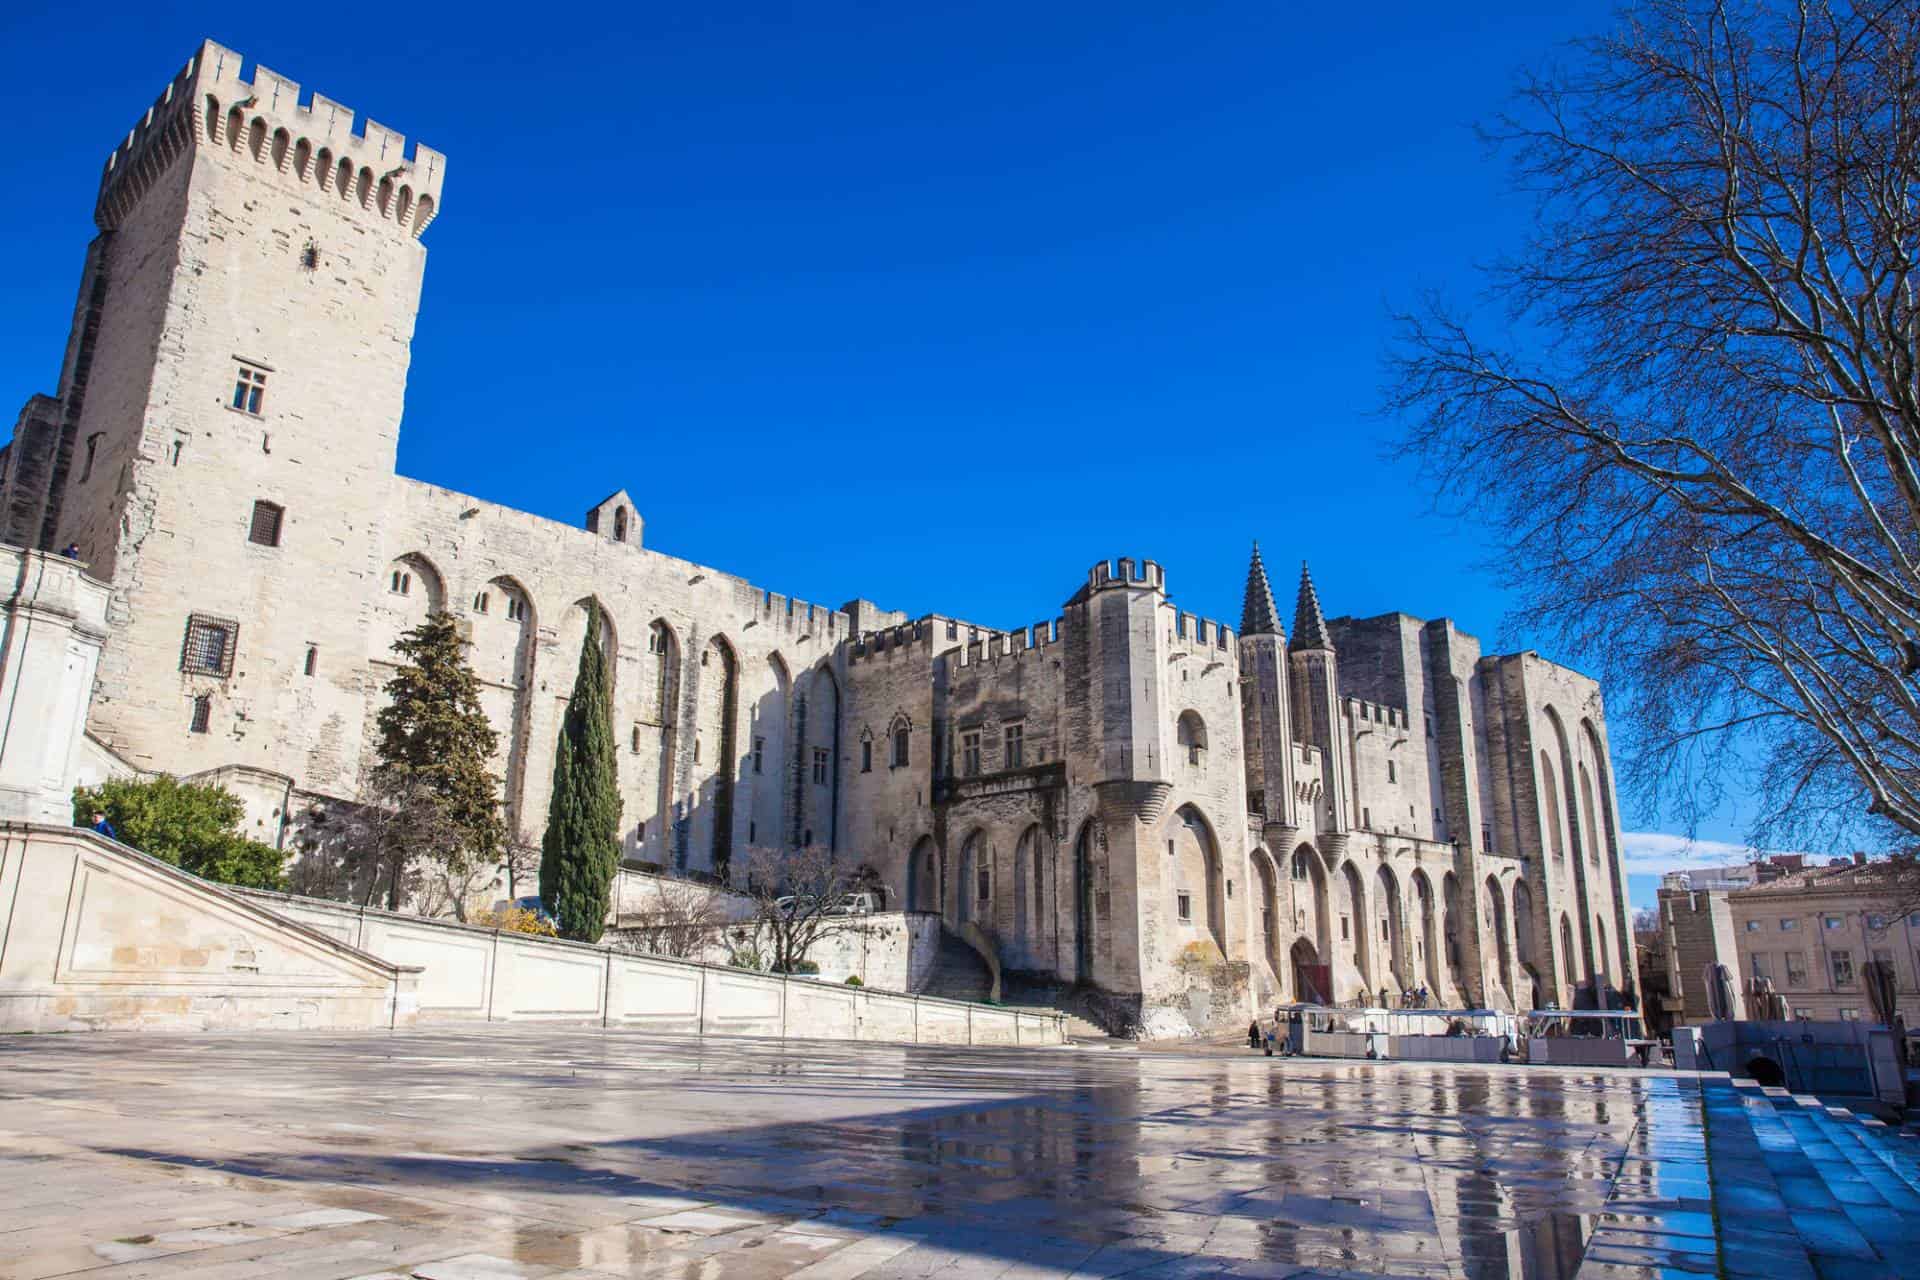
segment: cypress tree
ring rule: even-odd
[[[389,907],[398,908],[405,865],[416,857],[428,857],[456,873],[498,860],[505,833],[499,806],[499,779],[487,768],[497,748],[497,737],[480,703],[480,685],[467,660],[458,622],[446,612],[436,612],[398,638],[392,648],[400,663],[385,687],[388,701],[375,717],[379,735],[374,780],[381,793],[437,808],[439,821],[421,826],[434,832],[434,847],[396,849],[389,887]]]
[[[593,943],[602,935],[619,860],[618,824],[622,805],[618,793],[607,656],[602,645],[598,605],[588,602],[585,636],[576,682],[566,710],[556,751],[549,819],[542,845],[540,884],[543,903],[556,920],[562,937]]]

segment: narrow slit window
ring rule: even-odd
[[[309,644],[306,649],[304,663],[304,674],[309,677],[315,676],[317,668],[317,647]]]

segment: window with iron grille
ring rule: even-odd
[[[202,694],[193,698],[190,725],[190,732],[197,734],[209,733],[211,706],[210,695]]]
[[[195,614],[189,616],[183,648],[182,670],[194,673],[225,677],[231,674],[237,638],[237,623],[232,620]]]
[[[279,547],[284,509],[280,506],[269,502],[257,500],[253,505],[249,534],[249,541],[255,544],[271,547]]]

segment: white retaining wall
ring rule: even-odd
[[[422,1020],[563,1021],[646,1027],[664,1032],[947,1044],[1059,1045],[1065,1042],[1064,1017],[1058,1013],[1016,1010],[649,956],[286,895],[248,892],[247,896],[294,920],[396,964],[420,966],[419,1011]]]
[[[358,951],[338,930],[318,931],[238,891],[209,883],[156,859],[72,826],[0,823],[0,1032],[75,1030],[366,1029],[409,1025],[414,1020],[417,972],[397,963]]]

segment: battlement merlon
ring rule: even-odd
[[[1102,561],[1093,566],[1088,575],[1088,590],[1093,592],[1124,587],[1143,588],[1165,592],[1165,579],[1163,567],[1156,561],[1146,559],[1136,562],[1132,557],[1122,557],[1115,561]]]
[[[203,143],[225,146],[337,194],[341,175],[358,185],[345,191],[378,217],[418,237],[439,210],[446,165],[444,154],[416,142],[409,153],[405,136],[367,118],[357,134],[353,110],[316,93],[302,106],[298,83],[256,65],[249,81],[243,55],[206,40],[106,160],[96,210],[96,223],[109,230],[160,170],[186,148]],[[247,129],[244,136],[235,135],[235,122]],[[325,152],[325,170],[316,162]]]

